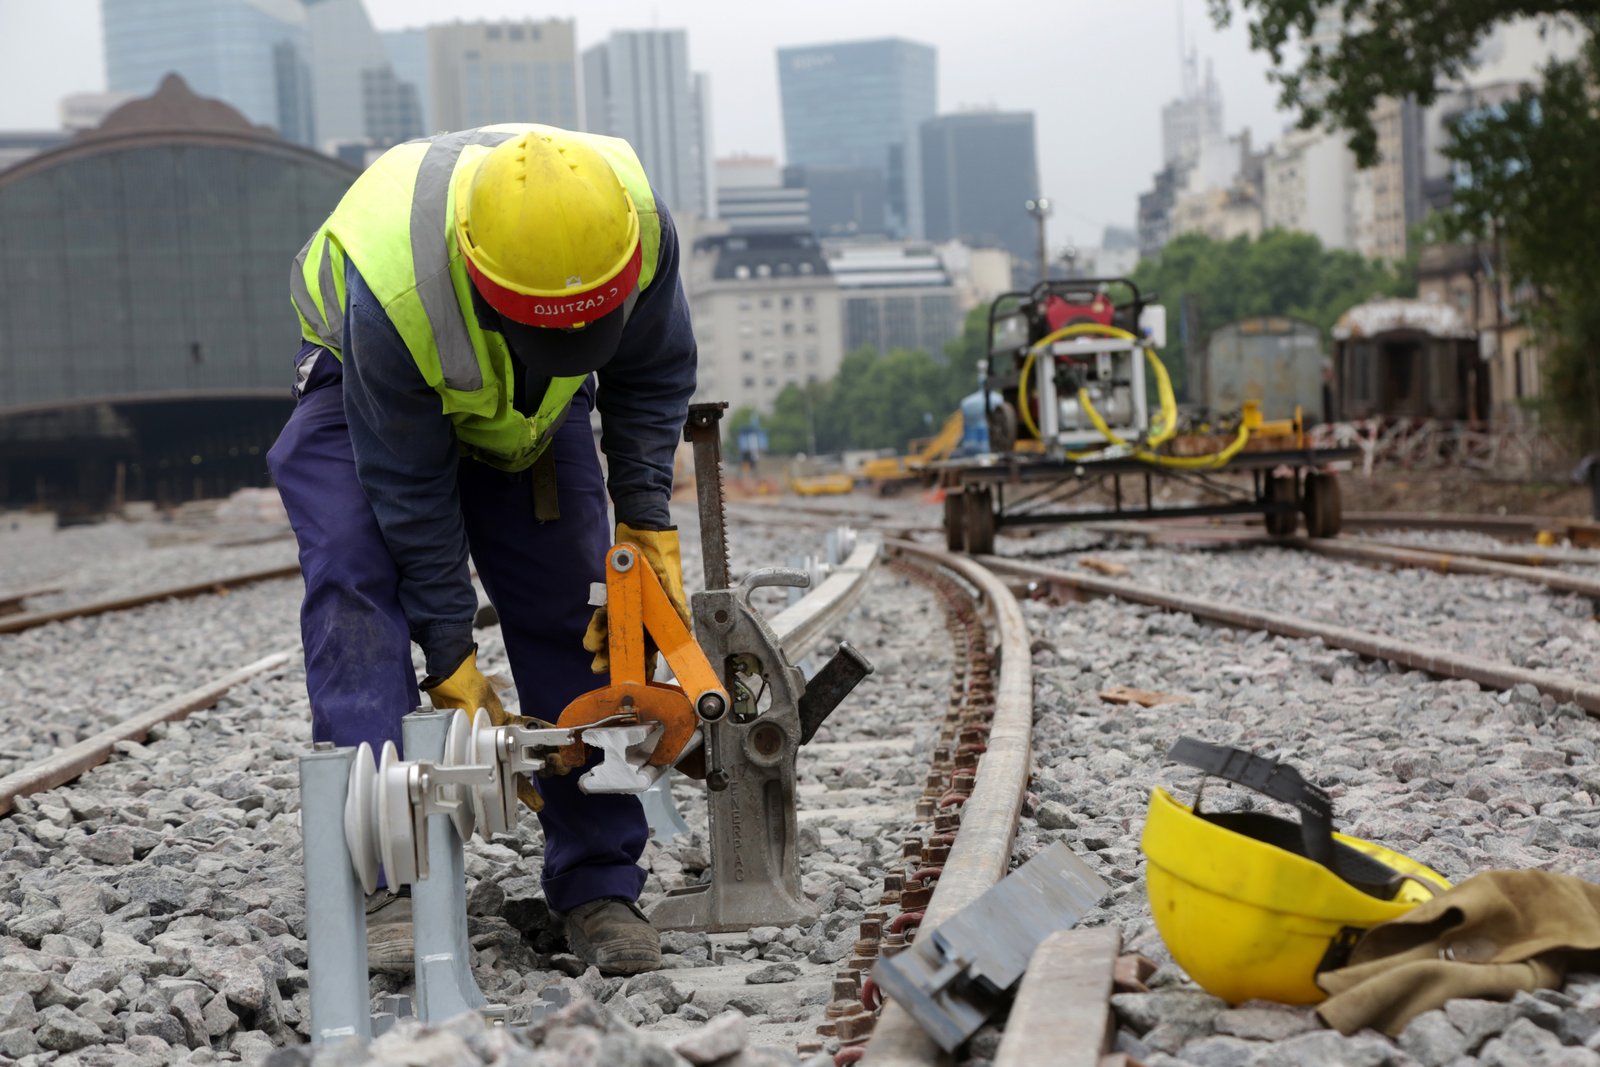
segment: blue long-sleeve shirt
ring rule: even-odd
[[[452,424],[381,305],[351,262],[346,271],[347,302],[343,349],[344,402],[357,473],[400,574],[399,596],[414,640],[423,648],[429,675],[444,677],[453,672],[471,647],[476,598],[469,578],[468,551],[457,486],[458,451]],[[618,521],[640,528],[668,527],[674,456],[695,385],[697,353],[688,307],[679,279],[679,242],[668,212],[657,199],[662,231],[655,277],[636,302],[612,359],[599,371],[597,405],[602,423],[601,446],[608,460],[608,488]],[[498,331],[499,317],[485,302],[474,300],[481,326]],[[538,353],[513,353],[538,383]]]

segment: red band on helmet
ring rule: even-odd
[[[621,307],[637,283],[642,268],[642,247],[638,243],[626,266],[612,279],[590,289],[558,296],[538,296],[519,293],[500,285],[481,272],[469,257],[465,257],[467,270],[476,287],[490,306],[513,321],[531,326],[566,329],[591,322]]]

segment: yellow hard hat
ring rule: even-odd
[[[548,126],[508,140],[459,167],[455,179],[455,222],[458,244],[477,290],[501,316],[524,325],[572,330],[620,309],[635,287],[641,270],[640,224],[636,207],[619,177],[601,153],[577,136]]]
[[[1396,918],[1451,886],[1439,873],[1391,849],[1332,831],[1331,802],[1323,791],[1303,780],[1295,768],[1239,750],[1182,738],[1168,756],[1298,807],[1301,823],[1254,811],[1211,813],[1184,806],[1161,788],[1154,789],[1140,845],[1146,857],[1146,887],[1155,924],[1175,961],[1205,990],[1232,1003],[1258,998],[1293,1004],[1310,1004],[1325,999],[1314,978],[1321,971],[1342,965],[1357,937],[1368,928]]]

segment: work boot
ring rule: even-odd
[[[658,969],[662,963],[659,935],[635,903],[618,898],[605,898],[580,905],[563,916],[565,932],[571,951],[589,964],[598,967],[602,974],[616,976],[637,974]]]
[[[398,893],[383,888],[368,896],[366,904],[368,963],[370,972],[409,975],[414,969],[412,909],[409,887],[402,887]]]

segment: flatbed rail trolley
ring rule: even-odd
[[[1208,427],[1182,432],[1171,383],[1156,351],[1165,343],[1165,310],[1127,278],[1048,280],[1026,292],[1004,294],[990,307],[990,350],[981,391],[991,451],[930,465],[945,494],[944,528],[949,549],[977,554],[992,553],[996,531],[1004,528],[1124,520],[1261,515],[1269,535],[1292,536],[1303,517],[1310,536],[1331,537],[1338,533],[1343,512],[1335,469],[1358,457],[1354,448],[1315,449],[1308,446],[1298,412],[1293,420],[1266,422],[1253,404],[1217,419],[1221,433]],[[1157,507],[1158,481],[1178,481],[1194,491],[1194,503]],[[1064,506],[1098,488],[1107,491],[1110,506],[1074,510]],[[1157,410],[1152,415],[1145,368],[1155,378]]]

